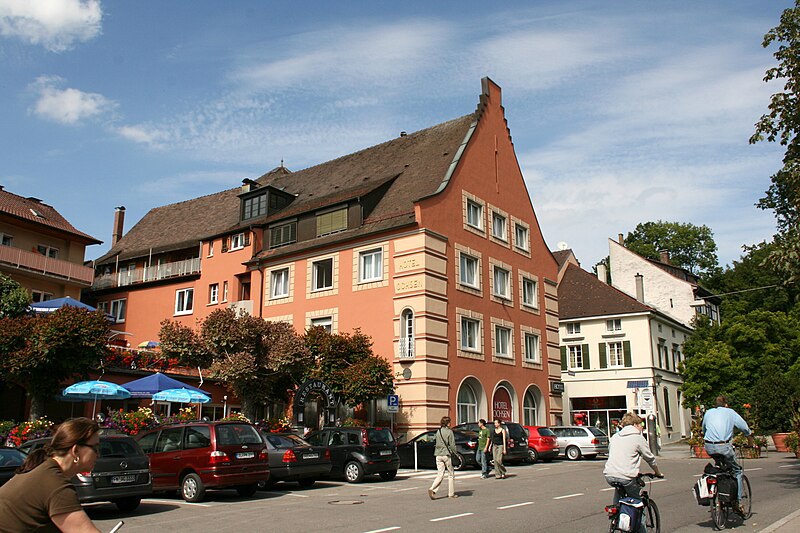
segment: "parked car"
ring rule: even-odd
[[[417,467],[436,468],[436,463],[434,452],[437,429],[420,434],[397,448],[401,467],[406,468],[414,468],[415,446],[417,451]],[[472,431],[453,429],[456,444],[455,451],[457,456],[453,460],[453,465],[456,470],[462,470],[466,468],[479,466],[476,460],[477,440],[477,434]]]
[[[534,463],[539,460],[549,462],[558,456],[559,448],[556,435],[553,431],[546,427],[540,426],[522,426],[528,431],[528,451],[530,461]]]
[[[508,463],[530,461],[528,450],[528,437],[527,432],[523,426],[517,423],[510,422],[506,422],[501,425],[507,430],[507,440],[506,453],[503,462]],[[476,432],[479,430],[477,422],[458,424],[453,429],[458,429]],[[489,422],[487,426],[492,432],[494,428],[493,423]]]
[[[24,462],[26,455],[17,449],[0,447],[0,487],[14,476],[17,468]]]
[[[583,457],[591,459],[601,454],[606,456],[608,452],[609,440],[607,435],[600,430],[592,426],[558,426],[550,428],[557,436],[559,448],[559,455],[565,456],[568,460],[577,460]]]
[[[296,481],[302,487],[311,487],[317,479],[329,475],[332,466],[330,452],[325,446],[313,446],[298,435],[291,433],[272,433],[261,429],[268,451],[270,476],[268,481],[259,484],[260,488],[266,488],[273,485],[279,481]]]
[[[137,439],[142,448],[150,457],[154,491],[167,491],[178,490],[186,502],[198,502],[203,500],[207,489],[236,489],[241,496],[251,496],[256,492],[259,482],[267,482],[269,477],[268,454],[267,449],[257,428],[250,423],[235,421],[222,421],[212,422],[199,421],[166,425],[138,434]]]
[[[399,467],[400,461],[397,451],[397,443],[392,433],[388,428],[372,427],[363,428],[359,427],[336,427],[326,428],[310,433],[305,439],[314,446],[323,446],[329,448],[332,465],[330,476],[343,476],[350,483],[360,483],[366,475],[379,474],[382,479],[391,480],[395,478]]]
[[[100,450],[92,472],[80,473],[72,477],[71,481],[75,487],[81,503],[112,501],[120,511],[127,512],[132,511],[139,506],[142,498],[152,494],[152,486],[149,460],[141,448],[132,437],[122,434],[104,434],[100,435]],[[52,439],[46,438],[25,441],[18,449],[27,454],[47,444]]]

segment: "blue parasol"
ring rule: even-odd
[[[160,401],[182,403],[206,403],[212,400],[209,396],[199,391],[189,390],[185,388],[181,388],[179,389],[169,389],[153,394],[152,399],[155,401]]]
[[[98,380],[86,381],[76,383],[67,387],[63,390],[62,395],[65,399],[94,400],[93,416],[96,408],[97,398],[106,399],[124,399],[128,398],[132,395],[126,388],[114,383]]]
[[[191,391],[204,392],[196,388],[158,372],[123,384],[131,393],[134,398],[149,398],[154,394],[169,389],[179,389],[184,388]]]

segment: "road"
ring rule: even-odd
[[[257,493],[253,498],[241,498],[233,491],[210,492],[206,502],[191,505],[176,498],[155,498],[146,500],[132,513],[120,514],[112,504],[96,504],[88,507],[89,514],[101,530],[109,531],[120,518],[126,522],[120,533],[139,531],[176,531],[207,532],[250,531],[261,532],[314,531],[359,533],[436,531],[445,532],[502,531],[506,533],[546,531],[551,532],[606,531],[609,524],[602,509],[613,497],[602,476],[603,458],[576,462],[560,461],[510,467],[508,480],[481,479],[477,471],[458,472],[456,483],[457,499],[446,499],[446,481],[435,502],[429,499],[426,491],[435,473],[431,470],[416,472],[403,469],[394,481],[386,482],[377,477],[357,485],[336,481],[324,481],[305,491],[294,484],[278,484],[273,491]],[[728,524],[733,531],[758,531],[796,510],[800,495],[800,461],[782,454],[770,453],[768,457],[748,461],[744,466],[753,488],[754,516],[743,524],[737,518]],[[667,478],[653,482],[649,492],[660,508],[663,532],[712,532],[709,509],[696,504],[690,491],[707,460],[661,457],[659,463]]]

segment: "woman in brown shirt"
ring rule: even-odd
[[[98,455],[100,439],[98,423],[86,418],[75,418],[61,424],[48,445],[31,453],[21,467],[17,475],[0,488],[0,532],[51,531],[100,533],[81,507],[75,488],[69,480],[78,472],[92,471]]]

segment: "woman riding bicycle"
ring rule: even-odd
[[[631,412],[627,412],[620,421],[621,430],[611,437],[609,444],[609,455],[603,473],[609,485],[621,484],[625,492],[622,496],[638,498],[641,492],[641,487],[637,479],[642,457],[650,465],[657,477],[664,477],[656,463],[656,459],[642,435],[642,418]],[[615,489],[613,504],[617,505],[621,496]]]

